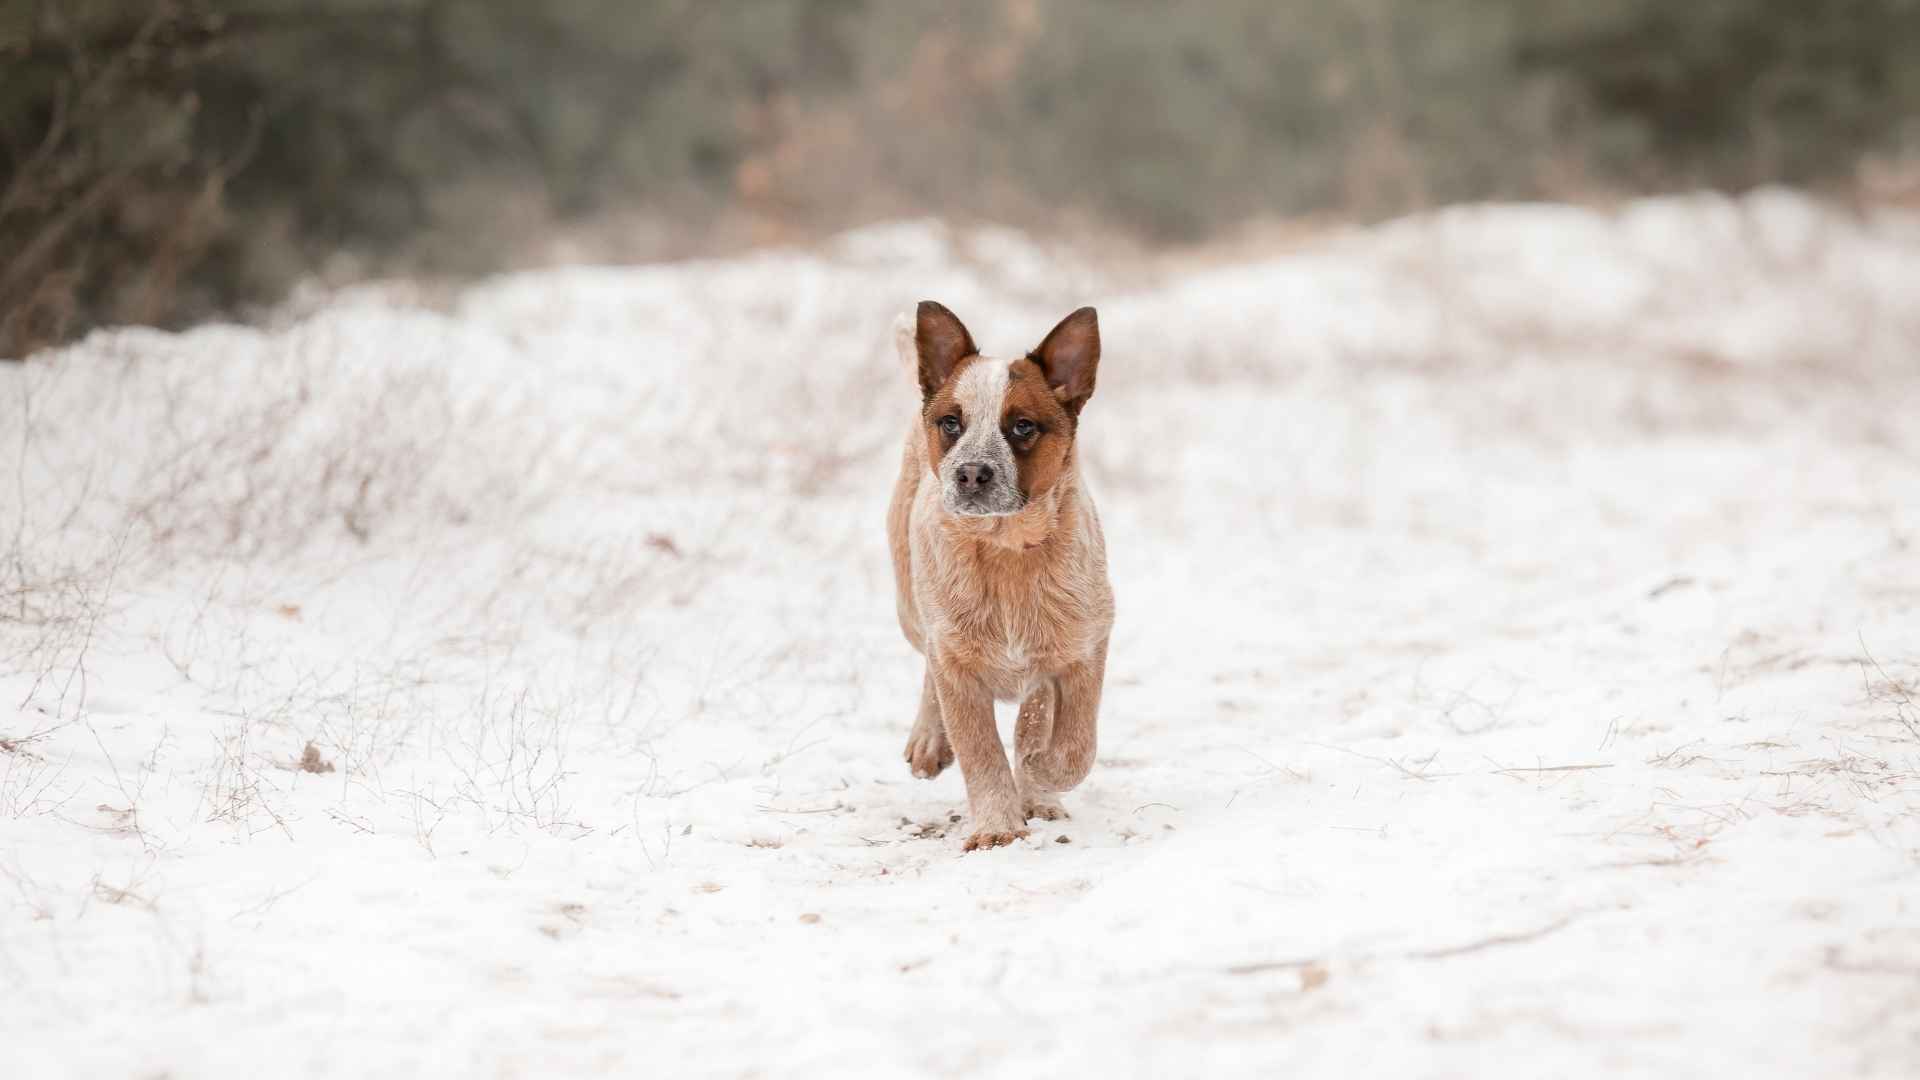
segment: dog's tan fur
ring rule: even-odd
[[[1029,358],[1011,361],[980,357],[960,321],[937,304],[922,304],[911,335],[897,327],[900,351],[919,373],[924,402],[918,426],[909,432],[887,518],[899,619],[907,640],[928,659],[919,712],[904,755],[916,777],[931,778],[957,758],[965,781],[973,825],[965,850],[1003,845],[1027,834],[1027,819],[1064,817],[1057,795],[1084,780],[1094,762],[1097,713],[1114,610],[1100,522],[1079,476],[1074,441],[1081,406],[1090,395],[1100,343],[1091,308],[1070,315]],[[1007,364],[1003,416],[970,421],[1013,424],[1017,414],[1041,423],[1040,433],[1015,442],[1022,507],[1002,517],[955,514],[943,500],[938,469],[953,440],[940,430],[956,385],[975,364]],[[1022,702],[1014,733],[1015,761],[1008,765],[992,710],[995,699]]]

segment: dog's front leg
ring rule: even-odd
[[[1088,659],[1072,665],[1056,676],[1053,721],[1043,744],[1037,736],[1023,744],[1017,737],[1015,749],[1020,761],[1021,783],[1026,790],[1035,793],[1068,791],[1080,783],[1092,769],[1097,745],[1097,716],[1103,682],[1107,643],[1103,640]]]
[[[996,727],[992,695],[982,680],[950,663],[935,660],[940,707],[947,734],[964,779],[974,831],[965,841],[964,850],[998,847],[1028,835],[1018,791]]]
[[[915,778],[930,779],[938,775],[954,760],[954,752],[949,742],[941,715],[932,659],[928,661],[919,710],[903,755]]]
[[[1070,817],[1054,792],[1039,787],[1029,775],[1028,761],[1035,755],[1044,752],[1052,742],[1057,696],[1053,678],[1047,677],[1038,681],[1023,700],[1016,722],[1014,739],[1016,770],[1016,784],[1022,799],[1023,811],[1027,819],[1057,820]]]

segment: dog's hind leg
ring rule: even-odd
[[[904,757],[916,778],[930,779],[936,776],[954,761],[954,753],[947,736],[938,701],[931,661],[929,660],[924,682],[917,719],[907,741]]]
[[[1054,792],[1039,788],[1027,774],[1027,762],[1031,756],[1044,752],[1051,742],[1058,697],[1053,679],[1042,679],[1023,699],[1015,725],[1015,760],[1020,763],[1016,771],[1016,781],[1022,798],[1024,812],[1029,819],[1056,820],[1070,817]]]
[[[1097,743],[1096,724],[1104,673],[1107,644],[1103,640],[1087,660],[1070,666],[1053,680],[1054,705],[1051,724],[1046,726],[1044,742],[1037,737],[1023,744],[1016,736],[1016,754],[1023,792],[1062,792],[1072,789],[1085,778],[1093,765]]]

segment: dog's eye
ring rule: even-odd
[[[947,436],[958,436],[962,431],[962,425],[959,418],[952,415],[942,417],[939,423],[941,429]]]
[[[1019,439],[1027,439],[1034,435],[1037,430],[1037,425],[1031,420],[1024,418],[1019,418],[1012,426],[1012,434]]]

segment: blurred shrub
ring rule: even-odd
[[[897,157],[924,167],[915,187],[935,191],[957,163],[986,161],[989,177],[1056,206],[1075,204],[1163,239],[1192,240],[1253,213],[1377,215],[1462,199],[1581,195],[1688,183],[1740,188],[1776,179],[1807,183],[1847,178],[1864,150],[1920,141],[1920,2],[1911,0],[1439,0],[1222,0],[1173,10],[1147,0],[1029,0],[1001,4],[1002,20],[984,23],[974,10],[921,3],[909,22],[921,32],[915,49],[864,48],[863,56],[907,56],[905,79],[925,78],[930,59],[938,81],[893,116],[869,116],[868,131],[911,130],[922,115],[946,130],[947,147]],[[994,190],[964,167],[959,173],[975,192]]]
[[[463,275],[510,262],[552,221],[636,203],[692,221],[724,207],[751,131],[742,114],[779,87],[840,88],[853,68],[837,23],[857,3],[760,4],[734,0],[637,4],[622,0],[572,0],[552,5],[503,0],[0,0],[0,357],[106,322],[176,323],[272,299],[344,254],[368,268]]]
[[[0,357],[106,322],[175,323],[274,299],[303,276],[400,272],[462,275],[538,259],[537,244],[571,222],[599,257],[635,257],[794,236],[885,215],[932,212],[1046,226],[1122,227],[1154,240],[1193,241],[1255,214],[1376,216],[1458,199],[1590,194],[1684,184],[1845,181],[1863,152],[1913,149],[1920,76],[1920,0],[1527,0],[1221,0],[1176,8],[1141,0],[794,0],[564,0],[0,0]]]
[[[117,4],[73,0],[35,22],[18,2],[0,10],[0,212],[0,356],[101,321],[154,321],[176,311],[183,280],[198,267],[219,227],[220,188],[232,173],[227,163],[195,159],[192,134],[199,101],[192,89],[193,71],[211,49],[211,29],[201,16],[185,8],[158,8],[127,19]]]
[[[1920,3],[1915,0],[1690,0],[1686,4],[1631,0],[1599,5],[1570,0],[1542,3],[1517,28],[1512,55],[1519,73],[1558,80],[1574,94],[1588,117],[1624,131],[1637,156],[1601,159],[1608,172],[1641,183],[1679,181],[1738,186],[1771,181],[1810,183],[1846,173],[1863,151],[1920,138]]]

